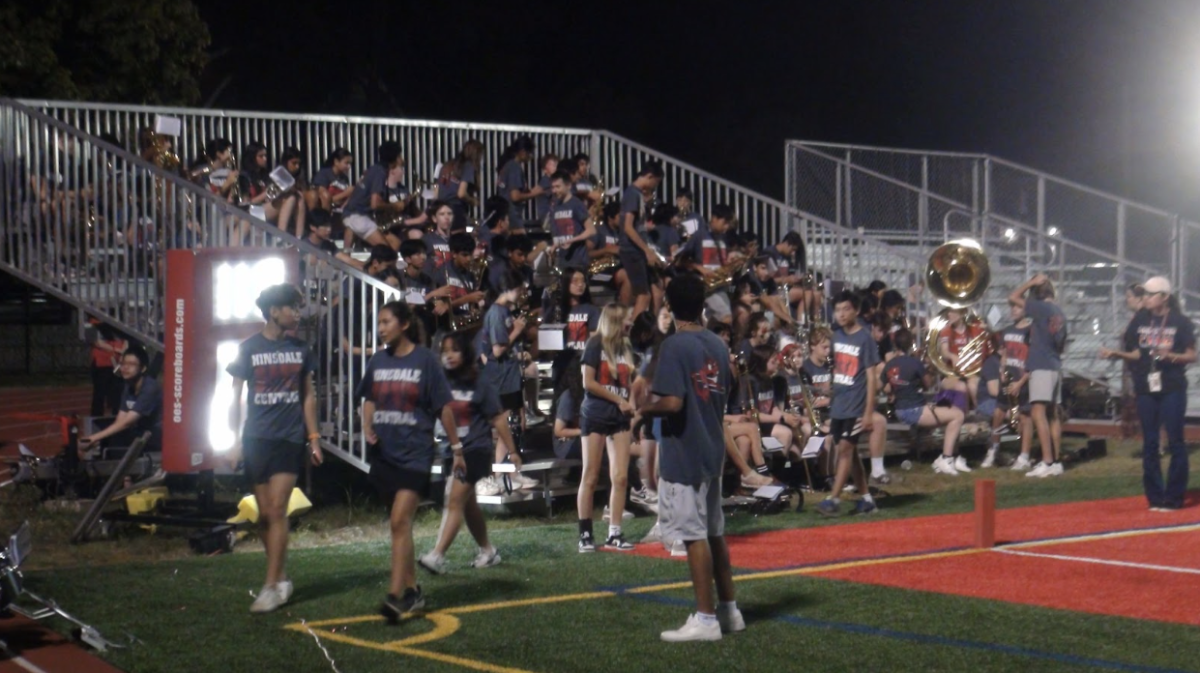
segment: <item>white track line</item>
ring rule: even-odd
[[[1002,548],[996,548],[996,552],[1013,555],[1097,564],[1177,573],[1200,575],[1200,569],[1185,568],[1102,559],[1031,552]]]
[[[8,654],[8,660],[13,662],[18,666],[24,669],[30,673],[48,673],[47,671],[29,661],[23,657],[18,655],[8,648],[4,642],[0,640],[0,651]]]
[[[1134,529],[1094,534],[1089,534],[1023,542],[1017,542],[997,546],[996,550],[1001,551],[1031,547],[1057,545],[1108,539],[1146,535],[1185,532],[1200,530],[1200,523],[1187,523],[1184,524],[1150,528]]]

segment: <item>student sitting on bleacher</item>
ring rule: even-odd
[[[953,406],[934,406],[925,402],[924,390],[933,385],[933,376],[927,372],[922,362],[910,354],[913,344],[913,334],[907,330],[900,330],[892,338],[899,354],[888,363],[885,369],[882,383],[895,397],[895,411],[897,418],[908,425],[926,428],[945,427],[943,455],[934,462],[933,468],[935,472],[956,476],[961,471],[969,471],[964,458],[955,456],[957,440],[964,421],[964,415],[961,409]]]

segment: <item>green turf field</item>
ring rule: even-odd
[[[431,616],[388,627],[374,617],[387,580],[388,546],[381,534],[360,542],[294,550],[288,564],[297,589],[292,603],[276,614],[254,617],[246,611],[262,580],[263,556],[256,552],[108,565],[67,566],[29,573],[29,588],[55,598],[115,640],[137,639],[128,648],[103,655],[114,665],[135,673],[162,671],[465,671],[612,671],[622,667],[646,673],[689,671],[1049,671],[1053,670],[1200,671],[1200,630],[1193,626],[1100,616],[800,576],[749,578],[738,582],[739,598],[749,629],[716,643],[665,644],[658,632],[681,625],[691,608],[691,589],[625,590],[687,580],[684,563],[609,553],[582,555],[575,552],[575,525],[568,523],[503,522],[492,535],[505,560],[499,567],[475,571],[466,566],[476,550],[464,530],[449,557],[452,573],[441,577],[421,576]],[[1118,449],[1113,457],[1072,470],[1062,480],[1030,482],[1006,471],[988,471],[999,480],[1000,507],[1127,496],[1140,494],[1140,464]],[[881,504],[880,520],[971,510],[970,479],[933,481],[916,471]],[[828,522],[809,512],[758,518],[736,513],[727,520],[729,534],[776,529],[853,523],[851,516]],[[435,517],[425,515],[417,550],[427,550],[436,531]],[[626,525],[631,539],[639,539],[653,521],[645,516]],[[101,542],[85,552],[92,558],[109,543]],[[301,623],[319,623],[309,633]]]

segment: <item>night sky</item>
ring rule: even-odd
[[[255,3],[207,0],[197,3],[212,33],[214,58],[204,76],[203,96],[211,107],[502,122],[607,129],[772,196],[783,197],[783,140],[796,138],[899,147],[989,153],[1200,218],[1200,197],[1192,187],[1200,172],[1200,2],[1071,0],[871,2],[846,0],[770,2],[319,2]]]

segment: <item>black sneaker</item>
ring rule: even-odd
[[[399,598],[389,593],[381,607],[380,612],[390,624],[398,623],[402,618],[424,608],[426,602],[419,586],[415,589],[410,588],[405,590],[403,597]]]
[[[584,532],[579,534],[578,549],[579,553],[590,553],[595,551],[595,544],[591,533]]]
[[[620,551],[631,551],[635,549],[635,545],[625,540],[623,534],[617,535],[610,535],[605,542],[605,548]]]

